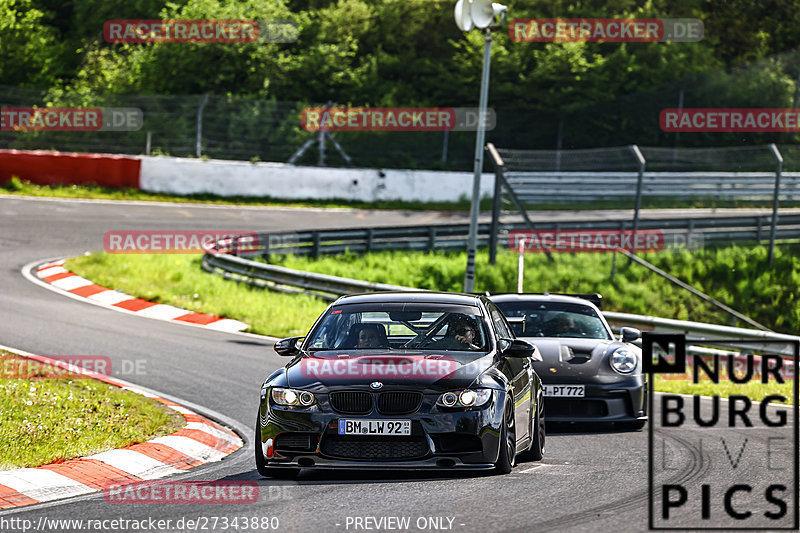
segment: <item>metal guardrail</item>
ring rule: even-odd
[[[420,290],[415,288],[377,283],[296,270],[275,265],[271,265],[228,254],[207,254],[203,256],[202,265],[205,270],[222,275],[227,278],[245,282],[255,285],[293,292],[308,292],[328,301],[334,301],[338,296],[354,293],[384,291],[409,291]],[[734,339],[751,342],[733,344],[715,343],[714,346],[725,346],[735,349],[747,348],[757,350],[769,349],[787,357],[792,356],[792,348],[788,345],[782,348],[771,344],[760,342],[766,340],[790,342],[800,341],[800,336],[795,336],[749,329],[623,313],[604,311],[604,315],[611,324],[636,326],[641,329],[668,332],[684,333],[692,336],[696,340],[729,340]]]
[[[253,285],[291,292],[307,292],[328,301],[332,301],[344,294],[384,291],[412,291],[417,289],[408,287],[363,281],[316,273],[300,271],[279,266],[267,264],[228,254],[207,254],[203,255],[202,266],[204,270],[222,275],[226,278],[249,283]]]
[[[620,325],[635,326],[642,330],[678,333],[683,333],[697,340],[740,340],[735,344],[715,343],[715,346],[724,346],[734,349],[746,348],[756,350],[769,350],[777,352],[786,357],[791,357],[793,353],[793,348],[787,344],[785,348],[777,347],[771,343],[759,343],[764,340],[777,341],[783,341],[788,343],[800,341],[800,336],[795,336],[758,330],[679,320],[615,312],[604,311],[603,314],[610,323]]]
[[[469,224],[376,228],[262,233],[258,235],[259,245],[256,253],[268,259],[273,254],[292,254],[316,257],[347,252],[364,253],[386,250],[439,251],[463,251],[466,247],[469,229]],[[767,241],[770,234],[771,216],[728,216],[730,217],[670,218],[640,220],[638,224],[640,230],[661,230],[667,235],[685,235],[702,236],[702,243],[758,242]],[[499,225],[497,241],[491,240],[492,226],[489,222],[478,225],[478,247],[497,246],[508,239],[510,231],[528,229],[619,230],[630,229],[630,220],[608,220],[586,219],[582,220],[555,223],[551,221],[533,222],[529,224],[522,222]],[[777,220],[776,240],[800,239],[800,214],[781,214]]]
[[[506,171],[505,177],[519,199],[524,203],[561,202],[577,202],[608,199],[634,199],[637,194],[638,172],[555,171]],[[718,199],[749,201],[772,200],[775,189],[775,172],[698,172],[644,172],[641,185],[641,196],[651,198],[690,199],[712,197]],[[797,201],[800,197],[800,172],[783,172],[779,196],[782,201]]]

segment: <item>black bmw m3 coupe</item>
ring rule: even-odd
[[[544,452],[545,428],[542,385],[531,364],[539,356],[535,346],[517,339],[501,311],[484,296],[429,292],[389,292],[344,296],[329,306],[312,327],[308,336],[284,339],[275,344],[275,352],[292,359],[264,380],[256,425],[255,458],[258,471],[265,476],[292,477],[302,468],[401,469],[494,469],[499,473],[509,473],[518,457],[540,460]]]

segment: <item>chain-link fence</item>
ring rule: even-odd
[[[771,169],[772,162],[761,146],[776,143],[785,157],[785,171],[800,170],[800,133],[794,132],[730,133],[666,132],[659,125],[659,115],[664,109],[715,108],[790,108],[799,104],[796,89],[784,83],[788,74],[800,64],[800,52],[765,65],[757,62],[748,68],[685,78],[578,108],[554,109],[537,104],[534,94],[512,102],[489,100],[496,113],[496,127],[486,134],[486,141],[508,149],[548,150],[524,165],[542,165],[541,170],[622,170],[634,164],[625,149],[605,148],[635,144],[647,146],[648,170],[701,170],[742,171]],[[307,102],[290,102],[216,95],[156,95],[74,94],[25,88],[0,86],[0,107],[49,105],[141,108],[144,125],[136,132],[24,132],[0,131],[0,148],[40,149],[137,154],[165,154],[174,156],[287,162],[308,140],[313,144],[294,163],[311,165],[344,166],[350,164],[328,140],[327,151],[314,132],[304,131],[299,118],[303,108],[326,104]],[[374,168],[415,168],[461,170],[472,170],[475,133],[468,131],[431,132],[339,131],[331,134],[355,166]],[[441,103],[440,107],[457,107],[463,103]],[[764,75],[780,71],[782,76]]]

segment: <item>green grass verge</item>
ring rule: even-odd
[[[716,395],[725,398],[735,395],[743,395],[759,402],[769,395],[774,394],[780,394],[787,398],[786,405],[792,405],[794,381],[788,380],[781,384],[771,381],[765,385],[756,380],[743,384],[735,384],[727,380],[721,380],[719,384],[715,384],[708,380],[702,380],[695,385],[690,378],[682,379],[666,379],[661,376],[655,376],[654,391],[691,395],[712,396]]]
[[[91,379],[40,378],[26,379],[3,377],[0,381],[0,469],[31,467],[58,462],[142,442],[176,431],[184,426],[184,419],[177,413],[152,399]],[[3,369],[19,365],[20,356],[0,351]]]
[[[306,295],[289,295],[256,289],[201,271],[199,255],[131,255],[98,253],[69,260],[68,269],[99,284],[143,298],[247,322],[252,332],[277,336],[303,335],[324,308],[325,303]],[[766,247],[732,247],[690,252],[644,254],[646,259],[692,285],[777,331],[795,334],[800,328],[800,255],[792,248],[776,248],[774,267],[768,265]],[[610,279],[612,254],[583,254],[556,254],[553,264],[540,254],[526,254],[524,291],[529,292],[601,292],[604,297],[604,309],[639,314],[732,325],[730,316],[637,264],[628,265],[625,257],[617,256],[615,277]],[[351,254],[314,259],[290,256],[273,259],[286,267],[359,279],[435,290],[458,291],[463,287],[465,253],[429,253],[381,252],[363,256]],[[487,252],[477,254],[476,291],[515,292],[517,259],[514,254],[499,254],[496,265],[489,265]]]
[[[327,304],[319,299],[306,295],[293,295],[267,291],[251,287],[246,284],[228,281],[221,277],[203,271],[200,265],[201,255],[155,254],[133,255],[98,253],[70,259],[65,266],[69,270],[100,285],[118,290],[144,299],[172,305],[190,310],[242,321],[250,325],[250,332],[279,336],[304,335]]]
[[[722,248],[708,248],[698,251],[665,252],[642,254],[644,259],[755,320],[777,331],[794,334],[800,330],[800,254],[797,247],[777,247],[773,266],[768,265],[767,247],[730,246]],[[611,278],[613,254],[599,253],[555,254],[553,263],[542,254],[530,253],[524,256],[524,292],[578,293],[601,292],[606,310],[735,326],[731,316],[636,263],[628,265],[628,259],[617,253],[615,275]],[[274,257],[273,261],[290,268],[373,281],[435,290],[458,291],[463,289],[466,253],[428,253],[382,252],[361,256],[352,254],[311,259],[297,256]],[[496,265],[489,265],[487,252],[479,252],[476,257],[475,291],[516,292],[518,255],[509,253],[498,254]]]

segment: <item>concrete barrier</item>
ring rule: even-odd
[[[256,163],[220,160],[205,160],[169,157],[142,157],[141,188],[148,191],[175,194],[207,193],[223,196],[266,196],[283,199],[341,199],[370,202],[386,200],[397,200],[430,202],[435,201],[450,202],[472,197],[472,173],[444,171],[313,167],[264,162]],[[482,176],[481,191],[483,197],[493,195],[494,175],[486,173]]]

